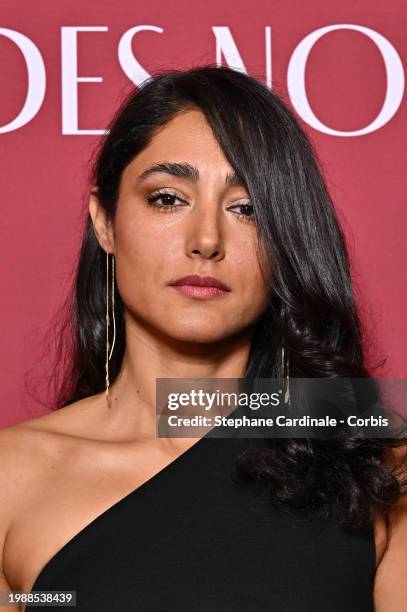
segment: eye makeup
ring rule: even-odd
[[[151,194],[145,199],[148,205],[154,206],[161,210],[172,212],[177,208],[186,204],[186,201],[175,194],[164,190],[157,190]],[[235,208],[243,209],[245,212],[236,213],[241,221],[254,222],[254,210],[250,202],[244,202],[230,207],[227,210],[232,210]],[[177,200],[183,203],[177,205],[173,202]],[[159,203],[160,199],[162,203]]]

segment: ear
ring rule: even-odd
[[[112,223],[108,218],[105,210],[101,204],[98,195],[98,187],[92,187],[89,200],[89,212],[92,219],[94,231],[101,248],[108,253],[114,253],[114,235]]]

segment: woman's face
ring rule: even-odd
[[[267,291],[256,253],[257,240],[256,227],[246,189],[243,185],[227,183],[226,177],[234,172],[216,140],[203,114],[197,110],[187,110],[178,115],[157,132],[149,145],[125,169],[122,176],[115,220],[113,250],[116,260],[116,275],[119,292],[129,314],[143,325],[148,324],[173,339],[206,343],[223,340],[248,329],[263,313],[266,307]],[[214,295],[209,290],[187,287],[176,289],[170,284],[187,275],[213,276],[230,289]],[[165,163],[178,164],[179,176],[173,174],[175,168],[152,172],[151,166]],[[191,176],[185,170],[185,164],[195,172]]]

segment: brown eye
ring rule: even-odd
[[[177,200],[181,202],[185,202],[175,195],[167,192],[157,192],[149,196],[146,199],[147,203],[162,209],[172,209],[178,207],[173,202]],[[161,203],[157,202],[161,201]]]
[[[248,203],[244,203],[231,207],[230,206],[230,210],[236,209],[240,209],[239,218],[249,221],[253,221],[255,220],[254,215],[254,209],[252,205]]]

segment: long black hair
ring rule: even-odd
[[[373,374],[366,369],[362,345],[361,325],[355,302],[346,243],[314,149],[300,122],[281,97],[253,77],[229,68],[206,65],[184,70],[169,70],[156,73],[128,95],[111,122],[94,158],[90,179],[98,188],[99,199],[110,219],[114,220],[121,176],[124,169],[150,142],[156,131],[180,111],[195,108],[203,112],[228,161],[245,184],[254,210],[259,239],[266,257],[271,262],[270,293],[268,308],[257,324],[245,375],[249,378],[277,378],[282,375],[281,348],[284,342],[291,377],[334,377],[367,378]],[[404,491],[405,481],[385,463],[386,449],[406,445],[406,439],[363,439],[275,438],[268,440],[267,449],[249,449],[238,458],[237,467],[242,477],[258,479],[268,484],[274,505],[304,512],[313,508],[327,515],[332,507],[341,508],[341,525],[349,531],[361,531],[370,528],[374,517],[387,512]],[[65,336],[60,338],[60,378],[54,405],[61,407],[104,390],[106,333],[105,254],[95,236],[91,218],[88,213],[72,291],[66,305]],[[114,381],[121,367],[125,346],[123,306],[116,285],[116,343],[110,366],[110,381]]]

